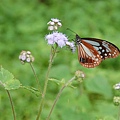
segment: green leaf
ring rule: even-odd
[[[102,95],[106,97],[107,98],[111,98],[112,96],[112,90],[110,85],[106,79],[104,77],[100,75],[96,75],[93,79],[90,79],[85,82],[86,89],[90,92],[97,93]]]
[[[13,79],[8,81],[7,81],[4,86],[6,90],[10,90],[17,89],[20,87],[20,81],[16,79],[15,80]]]
[[[1,67],[0,76],[0,80],[3,84],[4,83],[10,80],[11,79],[13,79],[15,77],[11,74],[13,73],[11,73],[7,70],[5,70],[5,69]]]
[[[21,85],[19,80],[15,79],[12,73],[11,73],[7,70],[1,67],[0,74],[0,82],[3,87],[7,90],[9,90],[18,89],[20,86]]]

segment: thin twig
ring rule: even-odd
[[[56,97],[50,111],[46,120],[49,120],[55,106],[61,94],[65,87],[67,87],[75,78],[75,76],[72,78],[63,85]]]
[[[40,94],[42,94],[41,87],[36,73],[32,64],[31,62],[30,65],[34,74],[38,87],[38,89],[40,92]]]
[[[7,89],[6,91],[7,93],[9,98],[12,109],[12,113],[13,113],[14,120],[16,120],[16,116],[13,103],[10,93]]]

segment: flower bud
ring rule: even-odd
[[[59,19],[55,18],[51,18],[51,22],[50,20],[47,24],[50,26],[48,26],[48,30],[53,31],[53,30],[57,30],[59,26],[60,28],[62,25]]]
[[[116,96],[113,98],[114,105],[115,104],[117,106],[119,106],[120,104],[120,97]]]
[[[82,82],[83,78],[85,78],[85,75],[82,71],[78,70],[75,72],[75,75],[76,79],[80,82]],[[82,78],[82,79],[81,80],[81,78]]]
[[[30,51],[22,51],[19,56],[19,59],[23,65],[25,62],[29,63],[34,61],[34,57],[32,56]]]

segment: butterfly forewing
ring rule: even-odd
[[[78,57],[79,61],[82,65],[83,66],[88,68],[92,68],[99,65],[101,62],[101,57],[94,47],[86,42],[84,41],[82,41],[81,45],[78,45]]]
[[[111,43],[107,41],[99,39],[93,38],[82,38],[84,41],[90,44],[98,51],[101,56],[101,57],[103,60],[107,58],[113,58],[117,57],[120,53],[120,51],[118,47]]]
[[[113,58],[117,57],[120,53],[120,51],[118,47],[117,47],[113,44],[104,40],[93,38],[80,38],[77,34],[76,36],[76,42],[78,49],[78,56],[79,62],[80,62],[82,66],[89,68],[92,68],[98,66],[101,62],[103,60],[107,58]]]

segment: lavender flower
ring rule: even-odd
[[[45,38],[47,41],[49,45],[54,45],[56,43],[58,46],[62,48],[62,47],[66,45],[66,42],[68,42],[68,39],[66,35],[62,33],[60,33],[56,31],[57,32],[54,32],[45,36]]]
[[[68,41],[68,37],[64,34],[57,31],[55,31],[52,30],[57,30],[59,26],[60,28],[62,25],[59,19],[55,18],[52,18],[51,21],[50,20],[47,24],[49,25],[48,28],[50,30],[54,31],[53,32],[52,33],[45,36],[45,40],[47,40],[47,42],[49,45],[53,45],[56,44],[61,48],[67,45],[68,46],[69,46],[72,51],[73,52],[74,52],[76,48],[74,42],[70,42]]]

